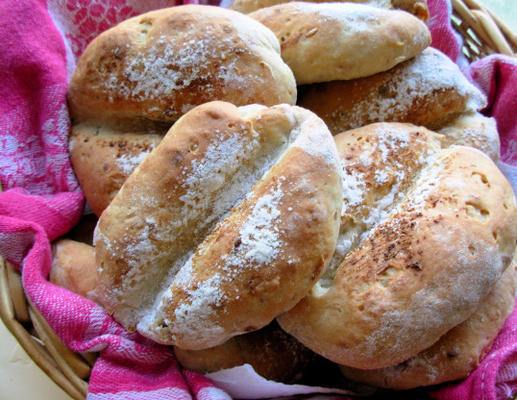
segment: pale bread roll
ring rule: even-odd
[[[218,7],[195,5],[186,5],[152,11],[127,20],[104,32],[91,42],[80,58],[71,80],[68,92],[68,99],[72,118],[76,123],[87,121],[97,124],[121,127],[125,129],[152,128],[166,130],[183,114],[197,105],[213,100],[224,100],[239,105],[258,103],[268,105],[283,103],[294,104],[296,97],[296,88],[293,74],[281,59],[278,41],[269,29],[240,13]]]
[[[95,252],[93,247],[87,244],[68,239],[61,239],[52,244],[52,262],[49,279],[53,283],[80,295],[96,301],[95,290],[97,285],[95,256]]]
[[[89,124],[77,124],[71,134],[69,144],[70,159],[75,173],[91,209],[98,217],[109,204],[129,175],[136,167],[159,143],[164,135],[149,133],[126,132],[105,127],[95,127]]]
[[[428,349],[398,365],[381,369],[369,370],[362,370],[346,367],[341,367],[342,373],[350,379],[375,386],[402,390],[432,385],[454,380],[464,379],[476,368],[484,357],[505,321],[513,311],[517,284],[516,258],[506,270],[476,311],[471,317],[442,336],[438,342]]]
[[[425,129],[405,124],[379,123],[343,133],[335,137],[341,159],[344,194],[342,220],[335,254],[325,275],[305,298],[292,309],[278,318],[281,327],[315,352],[337,363],[361,369],[375,369],[394,365],[406,360],[432,345],[445,333],[471,316],[511,261],[517,239],[517,212],[514,195],[510,185],[492,161],[481,152],[461,145],[440,150],[439,136]]]
[[[429,12],[426,0],[345,0],[341,2],[365,3],[372,6],[376,6],[386,8],[395,8],[407,11],[413,14],[423,20],[427,20],[429,17]],[[232,4],[230,8],[237,11],[247,14],[259,9],[291,1],[292,0],[235,0]],[[313,2],[317,3],[326,1],[322,0],[310,0],[306,2]]]
[[[282,57],[292,70],[298,85],[336,80],[345,80],[368,76],[387,70],[421,52],[430,44],[431,38],[429,31],[422,21],[404,11],[382,9],[361,4],[347,3],[316,3],[290,2],[258,10],[249,15],[270,28],[276,35],[281,45]]]
[[[174,352],[179,363],[185,368],[202,373],[214,372],[246,364],[251,365],[257,374],[267,379],[279,382],[288,383],[299,380],[316,355],[285,332],[274,322],[264,328],[250,333],[233,337],[221,345],[203,350],[185,350],[175,347]]]
[[[285,105],[269,108],[257,105],[238,108],[225,102],[212,102],[198,107],[180,119],[161,142],[133,172],[99,220],[95,233],[95,243],[103,305],[123,326],[160,342],[194,350],[217,346],[234,335],[262,328],[279,314],[293,307],[307,292],[322,274],[335,248],[342,194],[336,149],[332,137],[321,120],[306,110]]]
[[[433,48],[428,48],[414,58],[387,71],[365,78],[347,81],[336,81],[300,87],[298,105],[311,110],[324,120],[332,133],[336,134],[376,122],[406,122],[434,129],[439,128],[450,122],[461,113],[478,111],[486,106],[487,102],[483,94],[465,78],[457,66],[444,54]]]
[[[468,113],[462,114],[438,131],[440,134],[444,135],[444,145],[463,145],[473,147],[484,152],[495,162],[499,161],[500,151],[500,141],[495,119],[486,117],[479,113]]]

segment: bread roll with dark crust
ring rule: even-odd
[[[274,322],[269,325],[257,331],[233,337],[221,345],[203,350],[185,350],[175,347],[174,351],[177,359],[183,367],[202,373],[209,373],[246,364],[250,364],[257,374],[267,379],[279,382],[288,383],[298,380],[316,355],[285,332]]]
[[[327,272],[306,297],[292,309],[278,318],[281,327],[315,352],[339,364],[361,369],[382,368],[401,363],[434,344],[445,333],[471,316],[510,263],[515,249],[517,236],[517,211],[512,188],[493,162],[481,152],[471,148],[459,146],[441,149],[438,135],[419,127],[403,124],[378,123],[343,133],[335,137],[341,159],[344,195],[341,225],[335,254]]]
[[[161,142],[133,172],[99,220],[95,233],[96,254],[101,276],[100,285],[104,307],[124,326],[160,342],[194,350],[217,346],[235,335],[261,328],[279,314],[293,307],[307,292],[323,273],[335,248],[342,194],[337,155],[334,141],[323,122],[309,111],[285,105],[268,108],[256,105],[238,108],[225,102],[212,102],[198,107],[180,119]]]
[[[316,3],[290,2],[258,10],[249,15],[270,28],[280,41],[282,57],[292,70],[298,85],[311,83],[353,79],[372,75],[379,72],[388,70],[398,64],[415,56],[427,47],[431,40],[430,32],[423,22],[410,14],[399,10],[390,10],[352,3]]]
[[[381,369],[369,370],[362,370],[346,367],[341,367],[342,373],[350,379],[375,386],[403,390],[423,386],[428,386],[454,380],[464,379],[477,367],[488,351],[493,341],[506,320],[513,310],[515,301],[515,292],[517,285],[516,258],[506,270],[492,289],[490,293],[471,317],[445,334],[438,342],[428,349],[398,365]]]
[[[71,80],[68,92],[68,99],[72,118],[76,123],[85,121],[124,129],[155,128],[159,127],[166,130],[183,114],[197,105],[214,100],[223,100],[238,105],[257,103],[271,105],[283,103],[294,104],[296,97],[296,88],[293,74],[281,59],[278,41],[270,30],[249,17],[231,10],[210,6],[186,5],[152,11],[127,20],[104,32],[91,42],[80,58]]]
[[[373,6],[377,6],[385,8],[393,8],[405,10],[425,21],[429,18],[429,13],[426,0],[345,0],[341,2],[364,3]],[[237,11],[247,14],[262,8],[269,7],[275,5],[289,2],[291,0],[235,0],[230,8]],[[306,2],[312,2],[316,3],[325,2],[324,0],[309,0]]]
[[[79,124],[74,127],[70,138],[69,147],[71,161],[76,175],[90,207],[95,214],[99,216],[115,196],[126,179],[141,161],[159,144],[163,135],[155,133],[133,132],[126,132],[105,127],[98,127],[88,124]]]
[[[487,106],[486,99],[482,93],[465,78],[457,66],[446,55],[433,48],[428,48],[414,58],[387,71],[368,77],[354,80],[329,82],[304,86],[299,89],[298,105],[311,110],[323,119],[334,135],[350,129],[354,129],[374,122],[406,122],[427,127],[431,129],[439,129],[464,112],[475,112]]]

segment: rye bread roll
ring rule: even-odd
[[[133,172],[99,220],[94,239],[100,274],[100,289],[103,305],[124,327],[163,343],[194,350],[217,346],[235,335],[261,328],[292,307],[304,296],[323,273],[335,248],[342,194],[335,143],[323,122],[307,110],[285,105],[269,108],[257,105],[238,108],[225,102],[210,102],[189,112],[174,125],[162,141]]]
[[[482,93],[466,79],[457,66],[444,54],[433,48],[428,48],[414,58],[387,71],[360,79],[345,81],[335,81],[299,87],[298,105],[312,111],[325,121],[331,132],[335,134],[376,122],[406,122],[427,127],[431,129],[438,129],[449,123],[461,113],[478,111],[486,106],[486,99]]]
[[[372,75],[390,68],[417,55],[430,44],[431,38],[428,28],[422,21],[410,14],[399,10],[390,10],[352,3],[316,3],[290,2],[258,10],[249,15],[271,29],[280,41],[282,57],[292,70],[298,85],[311,83],[353,79]]]
[[[425,21],[429,18],[429,12],[426,0],[342,0],[339,2],[365,3],[371,6],[376,6],[390,9],[393,8],[404,10],[412,14]],[[289,2],[291,0],[235,0],[232,4],[230,8],[237,11],[247,14],[262,8],[264,8],[283,3]],[[323,0],[309,0],[306,2],[316,2],[314,3],[326,2]]]
[[[512,188],[493,162],[481,152],[471,148],[459,146],[441,149],[440,136],[423,128],[406,124],[378,123],[343,133],[335,137],[341,161],[344,197],[340,231],[334,256],[326,273],[303,300],[292,309],[278,318],[281,327],[315,352],[339,364],[361,369],[377,369],[401,363],[432,345],[445,333],[471,316],[510,263],[515,249],[517,236],[517,211]]]
[[[504,323],[513,310],[515,301],[515,292],[517,285],[516,258],[506,270],[476,311],[469,319],[452,329],[443,336],[431,347],[400,364],[382,369],[362,370],[346,367],[341,367],[342,374],[350,379],[375,386],[402,390],[432,385],[454,380],[464,379],[477,367],[486,354]]]
[[[104,32],[91,42],[79,59],[69,86],[68,97],[71,115],[75,123],[91,120],[92,124],[135,129],[153,127],[167,130],[179,117],[197,105],[214,100],[223,100],[238,105],[258,103],[270,106],[282,103],[295,104],[296,90],[293,74],[280,57],[280,48],[277,40],[271,31],[251,18],[240,13],[218,7],[195,5],[186,5],[152,11],[127,20]]]
[[[267,379],[279,382],[290,383],[299,380],[316,355],[291,336],[285,333],[274,320],[271,324],[257,331],[233,337],[221,345],[203,350],[185,350],[175,347],[174,352],[179,363],[185,368],[202,373],[209,373],[246,364],[251,365],[257,374]]]

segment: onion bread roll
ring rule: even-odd
[[[486,106],[486,99],[480,91],[466,79],[457,66],[444,54],[433,48],[428,48],[414,58],[387,71],[365,78],[347,81],[336,81],[300,87],[298,105],[311,110],[323,119],[333,134],[337,134],[347,130],[361,127],[370,123],[381,122],[406,122],[434,129],[442,127],[461,113],[478,111]]]
[[[342,0],[339,2],[365,3],[372,6],[376,6],[386,8],[393,8],[405,10],[425,21],[429,18],[429,12],[426,0]],[[230,8],[237,11],[247,14],[259,9],[291,1],[292,0],[235,0],[232,4]],[[325,2],[325,0],[305,0],[308,2],[314,2],[316,3]]]
[[[323,122],[309,111],[285,105],[268,108],[256,105],[237,108],[229,103],[211,102],[190,111],[175,124],[161,142],[132,173],[99,220],[94,239],[100,274],[100,285],[103,304],[123,326],[160,342],[194,350],[216,346],[235,335],[261,328],[292,307],[308,292],[324,271],[335,248],[342,198],[338,158],[333,139]]]
[[[438,342],[428,349],[398,365],[381,369],[367,370],[362,370],[346,367],[341,367],[342,372],[347,378],[376,386],[395,389],[406,389],[437,384],[448,381],[464,379],[476,368],[484,357],[505,321],[513,310],[515,301],[515,292],[517,285],[516,263],[514,257],[514,262],[506,270],[476,311],[471,317],[445,334]]]
[[[343,133],[335,137],[341,160],[344,194],[340,233],[335,254],[327,272],[306,297],[292,309],[278,318],[281,327],[315,352],[339,364],[362,369],[381,368],[401,363],[432,345],[445,333],[471,316],[510,263],[515,249],[517,236],[517,211],[512,188],[493,162],[481,152],[461,145],[440,149],[440,136],[423,128],[398,123],[378,123]]]
[[[282,57],[292,70],[298,85],[319,82],[351,79],[368,76],[387,70],[421,52],[430,44],[431,38],[429,30],[422,21],[408,13],[397,10],[390,10],[352,3],[316,3],[290,2],[258,10],[249,15],[270,28],[280,41]]]

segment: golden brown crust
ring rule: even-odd
[[[398,9],[404,10],[414,15],[422,20],[427,21],[429,17],[429,12],[427,4],[427,0],[391,0],[393,8]]]
[[[483,152],[491,158],[494,162],[498,162],[500,154],[500,142],[495,119],[486,117],[479,113],[468,113],[462,114],[439,130],[440,134],[444,135],[444,144],[449,146],[452,145],[461,145],[473,147]]]
[[[164,135],[147,133],[129,133],[121,131],[115,131],[110,128],[83,124],[73,126],[70,138],[70,156],[73,168],[90,207],[98,217],[112,200],[124,182],[130,174],[152,149],[156,147]]]
[[[268,105],[283,103],[294,104],[296,97],[295,81],[291,71],[281,60],[278,42],[269,30],[254,20],[240,13],[218,7],[195,5],[185,5],[153,11],[127,20],[106,31],[92,41],[80,58],[70,83],[68,97],[72,117],[76,122],[90,120],[126,129],[154,126],[158,123],[172,123],[192,107],[212,100],[224,100],[239,105],[258,103]]]
[[[49,279],[53,283],[67,289],[82,296],[95,300],[96,298],[94,292],[97,285],[95,256],[95,252],[93,247],[87,244],[68,239],[59,239],[52,246],[53,259]]]
[[[278,318],[281,326],[312,350],[337,363],[363,369],[381,368],[402,362],[435,343],[443,334],[465,320],[472,314],[511,261],[517,239],[517,212],[512,189],[497,167],[479,151],[461,146],[440,150],[429,144],[427,154],[415,155],[420,165],[407,193],[398,194],[405,173],[404,164],[394,161],[395,170],[377,165],[377,160],[388,160],[396,154],[398,148],[409,146],[411,136],[401,134],[399,124],[395,131],[388,123],[375,124],[338,135],[336,140],[344,171],[344,194],[350,193],[346,188],[365,189],[355,200],[344,203],[344,214],[370,201],[368,215],[357,215],[350,229],[355,230],[355,237],[339,235],[338,246],[346,247],[343,261],[335,275],[321,282],[293,309]],[[388,181],[391,187],[379,197],[372,193],[384,187],[380,184],[368,186],[368,171],[375,171],[377,183]],[[361,151],[361,141],[375,143],[375,154]],[[351,147],[350,133],[356,138],[356,147]],[[397,178],[390,181],[391,174]]]
[[[104,305],[120,323],[160,342],[173,344],[186,349],[200,349],[218,345],[232,336],[265,326],[277,315],[293,306],[301,299],[323,272],[334,249],[337,232],[341,192],[335,145],[323,122],[306,110],[285,105],[271,108],[260,106],[236,107],[224,102],[213,102],[195,108],[177,122],[158,146],[137,168],[102,215],[96,230],[95,246],[101,271]]]
[[[453,119],[460,113],[477,111],[486,106],[486,100],[479,90],[467,81],[457,66],[445,55],[433,48],[428,48],[414,58],[390,70],[365,78],[347,81],[336,81],[319,84],[308,85],[300,88],[298,105],[311,110],[324,120],[331,132],[335,134],[376,122],[406,122],[434,129],[442,127]]]
[[[429,45],[431,39],[429,31],[422,21],[404,11],[382,9],[361,4],[347,3],[313,3],[291,2],[258,10],[249,15],[270,28],[276,35],[281,45],[282,57],[293,71],[298,85],[311,83],[353,79],[370,75],[387,70],[419,53]]]
[[[405,10],[413,14],[424,21],[429,18],[429,13],[426,0],[342,0],[342,2],[365,3],[385,8],[393,8]],[[237,11],[247,14],[262,8],[269,7],[275,5],[289,2],[291,0],[235,0],[230,8]],[[308,2],[320,3],[328,1],[322,0],[305,0]]]
[[[433,346],[400,364],[382,369],[370,370],[362,370],[346,367],[341,367],[342,372],[347,378],[375,386],[403,390],[423,386],[427,386],[465,378],[479,365],[505,321],[513,310],[515,299],[515,292],[517,285],[516,258],[507,269],[477,310],[469,319],[449,331]]]
[[[250,364],[258,374],[267,379],[285,383],[289,383],[299,379],[305,369],[314,358],[315,354],[281,329],[275,322],[257,331],[233,337],[221,345],[216,347],[203,350],[183,350],[177,347],[173,348],[177,359],[183,367],[202,373],[209,373],[246,364]]]

